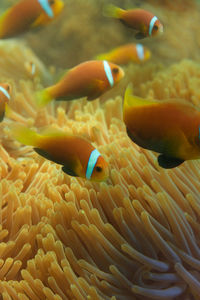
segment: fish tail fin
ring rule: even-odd
[[[51,101],[52,101],[52,98],[48,90],[49,89],[43,89],[43,90],[36,92],[35,97],[36,104],[38,107],[42,107],[46,105]]]
[[[103,11],[103,15],[107,17],[111,17],[119,19],[119,17],[120,19],[122,15],[124,11],[124,10],[118,7],[111,4],[104,6]]]
[[[100,54],[96,56],[95,59],[100,60],[109,60],[107,55],[105,54]]]
[[[28,145],[36,147],[38,143],[39,135],[38,133],[28,128],[23,125],[19,124],[14,124],[14,125],[10,127],[12,133],[16,140],[25,145]]]

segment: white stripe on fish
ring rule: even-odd
[[[86,172],[86,178],[89,179],[91,178],[92,174],[98,158],[100,155],[100,154],[97,149],[96,149],[92,151],[89,158]]]
[[[10,96],[7,90],[4,88],[0,86],[0,91],[10,100],[11,97]]]
[[[139,44],[137,44],[136,47],[137,55],[140,60],[144,60],[144,49],[143,45]]]
[[[54,16],[54,14],[52,9],[50,5],[49,4],[48,0],[38,0],[38,1],[45,12],[48,16],[48,17],[53,18]]]
[[[153,28],[155,23],[158,19],[155,15],[151,20],[149,26],[149,36],[151,36]]]
[[[103,62],[104,68],[106,75],[107,78],[111,87],[115,86],[114,85],[114,81],[111,69],[107,61],[104,60]]]

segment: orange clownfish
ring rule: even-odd
[[[37,153],[45,158],[58,164],[63,165],[62,169],[67,175],[82,177],[94,181],[103,181],[107,179],[109,174],[109,169],[107,163],[98,151],[85,139],[81,137],[74,135],[66,133],[57,129],[47,129],[39,134],[32,130],[23,126],[23,125],[16,124],[10,129],[15,138],[20,142],[26,145],[31,145]]]
[[[124,77],[124,71],[120,67],[112,63],[105,61],[92,60],[80,64],[66,72],[59,82],[52,86],[48,87],[41,91],[36,94],[36,103],[40,106],[42,106],[54,99],[59,100],[71,100],[80,98],[87,97],[87,100],[93,100],[97,98],[112,87]]]
[[[28,62],[25,62],[24,66],[26,70],[29,77],[32,78],[39,76],[39,72],[37,67],[35,63],[31,61],[26,61]]]
[[[1,39],[5,38],[9,38],[17,35],[27,31],[32,28],[44,25],[48,23],[52,20],[62,11],[64,4],[62,0],[21,0],[16,4],[3,13],[0,17],[0,37]]]
[[[136,9],[124,10],[120,8],[113,5],[109,5],[105,7],[104,15],[110,17],[116,18],[120,20],[123,24],[137,31],[135,38],[140,39],[147,37],[154,36],[158,34],[163,33],[163,26],[156,16],[154,15],[150,12],[146,10],[137,8]]]
[[[140,63],[141,63],[149,59],[151,55],[151,52],[147,48],[140,44],[137,44],[131,43],[115,48],[108,53],[104,53],[102,54],[97,56],[96,58],[102,60],[107,60],[114,63],[119,64],[127,64],[131,62]]]
[[[7,106],[11,99],[11,87],[10,85],[6,83],[2,83],[2,85],[0,82],[0,122],[3,121],[5,114],[8,109],[8,106]]]
[[[160,153],[158,160],[159,165],[164,168],[175,168],[186,160],[200,159],[200,111],[198,110],[192,105],[186,102],[178,100],[166,100],[160,101],[143,99],[132,95],[132,87],[129,85],[126,90],[125,94],[123,110],[123,117],[127,130],[127,132],[132,141],[144,148],[150,150]]]
[[[31,61],[26,61],[24,65],[26,70],[31,77],[34,77],[36,73],[36,67],[35,63]]]

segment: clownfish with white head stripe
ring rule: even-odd
[[[93,100],[99,97],[105,92],[110,89],[124,77],[124,71],[118,65],[105,61],[92,60],[80,64],[66,72],[59,82],[49,87],[48,87],[43,90],[36,93],[36,102],[38,106],[43,106],[54,99],[57,100],[63,100],[67,101],[85,97],[89,100]]]
[[[148,11],[143,9],[137,8],[136,9],[124,10],[120,8],[113,5],[109,5],[105,7],[104,14],[106,16],[116,18],[120,20],[123,24],[137,31],[136,35],[135,36],[136,39],[142,39],[142,38],[154,36],[163,33],[163,26],[162,24],[155,15]]]
[[[11,98],[11,86],[7,83],[3,83],[1,84],[0,82],[0,122],[3,121],[5,114],[8,110],[8,103],[10,102]]]
[[[12,37],[25,32],[31,29],[36,27],[45,25],[52,21],[62,10],[64,6],[63,0],[21,0],[16,4],[3,13],[0,17],[0,38],[3,39]]]
[[[26,70],[30,76],[30,77],[34,77],[36,74],[36,66],[34,62],[30,61],[27,62],[26,61],[24,65]]]
[[[41,73],[37,65],[32,61],[26,61],[24,64],[25,69],[29,78],[33,79],[37,77],[41,77],[42,74]]]
[[[141,63],[146,61],[151,57],[151,53],[150,50],[143,46],[144,45],[131,43],[130,44],[126,44],[113,49],[109,52],[98,55],[96,58],[100,60],[109,60],[109,61],[120,65],[122,64],[123,65],[127,64],[131,62],[137,63]]]
[[[38,133],[22,125],[18,124],[14,124],[11,128],[11,132],[18,141],[24,144],[33,146],[35,151],[40,155],[49,160],[63,166],[62,171],[71,176],[82,177],[94,181],[103,181],[107,179],[109,174],[109,170],[108,165],[104,158],[101,155],[98,150],[93,147],[92,144],[82,137],[66,133],[60,130],[51,128],[47,128],[40,133]]]

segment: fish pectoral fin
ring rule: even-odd
[[[87,97],[88,102],[89,101],[97,99],[102,93],[105,89],[105,82],[102,80],[95,79],[95,81],[94,79],[90,85],[89,85],[88,89],[89,93]]]
[[[62,163],[57,161],[59,160],[56,160],[48,153],[44,150],[43,149],[35,148],[34,149],[38,154],[47,159],[58,164],[60,164]],[[62,167],[62,171],[68,175],[77,177],[78,176],[72,168],[72,167],[65,165]]]
[[[62,171],[68,175],[76,177],[78,176],[71,168],[67,166],[63,166],[62,169]]]
[[[166,169],[170,169],[178,166],[184,162],[185,161],[177,158],[165,156],[164,154],[160,154],[158,157],[158,162],[161,167]]]
[[[43,127],[40,131],[40,134],[42,134],[42,136],[59,137],[66,136],[67,134],[67,133],[59,129],[47,126]]]
[[[92,88],[95,88],[101,91],[104,90],[105,86],[105,82],[103,80],[95,79],[91,85]]]
[[[41,13],[37,18],[31,25],[31,28],[35,28],[39,26],[45,25],[50,22],[51,19],[44,13]]]
[[[135,34],[135,38],[139,40],[140,39],[144,39],[146,37],[144,33],[140,32],[139,32]]]
[[[76,158],[71,157],[71,158],[70,162],[64,164],[62,168],[63,172],[71,176],[80,177],[84,177],[85,175],[85,173],[81,164],[80,160],[76,157]]]

